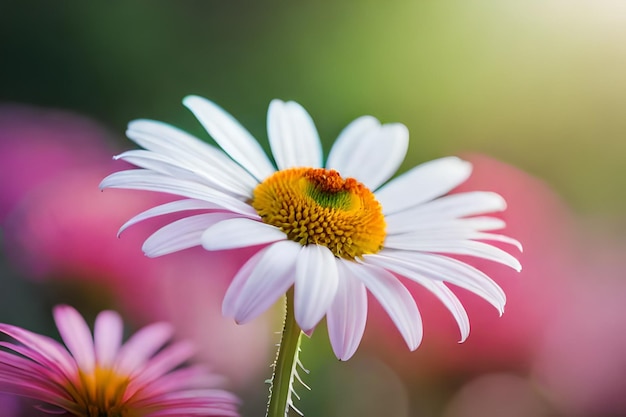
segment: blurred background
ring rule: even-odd
[[[325,329],[319,328],[305,344],[304,364],[311,370],[297,404],[306,416],[474,417],[507,416],[626,416],[626,191],[626,3],[620,0],[430,1],[205,2],[156,0],[135,2],[3,2],[0,11],[0,320],[58,338],[50,316],[53,304],[71,303],[90,319],[103,308],[115,308],[126,317],[129,331],[153,320],[173,320],[181,337],[194,339],[199,347],[198,358],[226,376],[225,384],[242,398],[243,416],[264,415],[269,372],[281,319],[278,309],[243,327],[220,317],[220,302],[230,277],[248,255],[190,250],[155,260],[141,255],[141,242],[158,227],[158,221],[135,226],[118,239],[116,229],[131,216],[164,199],[156,194],[111,190],[101,193],[96,186],[106,174],[126,167],[110,157],[133,146],[124,136],[125,124],[136,117],[166,121],[211,141],[180,101],[187,94],[203,95],[227,109],[266,146],[265,119],[268,102],[274,97],[299,101],[312,115],[327,149],[346,123],[363,114],[408,125],[412,138],[403,170],[438,156],[461,155],[474,163],[474,176],[458,190],[496,190],[508,199],[507,232],[525,244],[520,275],[486,263],[472,262],[493,276],[508,293],[507,310],[503,317],[476,297],[458,292],[468,309],[473,334],[461,345],[453,320],[442,306],[412,286],[425,320],[425,343],[415,352],[409,352],[388,320],[372,302],[364,341],[354,358],[343,364],[332,356]],[[13,417],[35,415],[9,397],[0,397]]]

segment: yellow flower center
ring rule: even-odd
[[[84,417],[133,417],[142,415],[135,412],[138,410],[130,410],[124,400],[124,395],[130,381],[128,376],[118,374],[113,370],[109,368],[103,368],[97,367],[93,373],[88,374],[81,371],[79,374],[79,382],[68,387],[68,391],[75,401],[77,408],[77,416]]]
[[[316,244],[328,247],[335,256],[352,260],[365,254],[377,253],[381,248],[386,235],[386,225],[381,206],[369,189],[353,178],[343,179],[336,170],[308,168],[291,168],[274,173],[255,188],[251,204],[265,222],[281,229],[290,239],[303,245]]]

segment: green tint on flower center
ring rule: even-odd
[[[354,202],[354,196],[344,185],[340,183],[341,178],[336,171],[318,170],[309,170],[305,175],[306,180],[305,193],[322,207],[326,207],[341,210],[349,210]],[[322,171],[320,174],[318,171]]]
[[[377,253],[381,248],[386,235],[386,226],[381,207],[370,190],[353,178],[344,179],[334,170],[307,168],[291,168],[274,173],[255,188],[251,204],[265,222],[281,229],[290,239],[303,245],[316,244],[328,247],[335,256],[352,260],[365,254]]]

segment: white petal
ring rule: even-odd
[[[472,256],[485,259],[508,266],[519,272],[522,267],[519,261],[514,257],[501,249],[485,243],[471,240],[461,239],[445,239],[441,240],[431,239],[427,236],[422,239],[417,239],[412,235],[391,235],[386,238],[384,245],[386,248],[416,251],[440,253]]]
[[[401,212],[390,214],[386,216],[387,223],[405,223],[418,218],[425,222],[427,221],[448,220],[450,219],[502,211],[506,209],[506,202],[499,194],[491,192],[477,191],[447,195],[437,199]]]
[[[522,253],[523,247],[519,241],[513,238],[504,235],[479,232],[480,231],[458,229],[424,230],[419,229],[409,233],[399,234],[388,236],[385,245],[386,247],[403,249],[429,251],[425,248],[432,248],[432,252],[441,252],[440,249],[435,250],[434,248],[441,248],[441,245],[451,244],[455,245],[473,241],[495,241],[505,243],[514,246]]]
[[[197,246],[202,244],[201,238],[203,234],[207,229],[216,224],[227,219],[231,219],[237,215],[233,213],[207,213],[186,217],[171,223],[159,229],[150,236],[143,244],[142,249],[147,256],[152,257],[156,257]]]
[[[416,282],[434,294],[448,309],[452,314],[456,321],[459,327],[461,335],[461,342],[465,341],[469,333],[470,328],[469,319],[463,306],[454,293],[440,280],[435,280],[425,276],[417,272],[418,268],[412,268],[410,264],[396,259],[386,258],[383,256],[371,255],[364,259],[365,263],[381,266]]]
[[[354,151],[359,148],[359,144],[363,137],[364,137],[373,131],[377,131],[381,125],[379,121],[374,116],[361,116],[350,123],[344,128],[335,141],[331,149],[327,160],[326,167],[338,170],[342,173],[350,171],[350,166],[355,163],[351,156]]]
[[[353,274],[359,278],[382,306],[390,317],[402,335],[410,350],[415,350],[421,342],[423,334],[422,321],[417,306],[410,293],[402,283],[394,276],[389,272],[383,269],[372,265],[352,263],[346,262],[345,265],[349,267]]]
[[[421,164],[391,181],[376,192],[375,196],[382,205],[384,214],[386,215],[408,209],[443,195],[450,191],[462,183],[469,177],[472,168],[470,163],[455,157],[446,157]]]
[[[258,183],[254,177],[231,159],[222,151],[181,130],[162,122],[147,120],[136,120],[128,124],[127,136],[141,146],[157,154],[164,155],[176,161],[180,167],[184,167],[213,182],[222,184],[225,188],[230,189],[243,195],[249,196],[254,188]]]
[[[349,359],[355,352],[361,341],[365,328],[367,317],[367,294],[366,289],[362,282],[354,276],[350,269],[343,264],[347,261],[339,259],[337,263],[339,275],[337,292],[327,314],[327,324],[331,345],[337,358],[344,361]]]
[[[460,334],[460,343],[464,342],[470,334],[470,324],[468,315],[464,307],[456,295],[442,282],[438,281],[433,281],[425,278],[420,284],[422,285],[430,291],[443,303],[453,316],[459,328]]]
[[[451,234],[457,233],[458,237],[462,237],[466,234],[481,231],[497,230],[505,227],[506,223],[501,219],[486,216],[456,219],[423,219],[419,217],[411,219],[406,219],[402,224],[398,221],[388,221],[393,216],[389,216],[384,219],[387,221],[387,235],[400,234],[422,234],[421,239],[425,238],[437,233],[442,234],[446,233]]]
[[[192,181],[170,177],[148,170],[138,169],[115,172],[107,177],[100,183],[100,189],[110,188],[135,189],[140,190],[160,192],[176,195],[189,198],[202,200],[213,203],[224,209],[248,216],[255,216],[256,212],[249,204],[237,199],[232,196],[203,184]]]
[[[275,170],[262,148],[249,132],[238,123],[231,115],[215,104],[208,100],[197,96],[187,96],[183,101],[184,105],[191,110],[200,122],[222,149],[259,181],[263,181],[267,177],[272,174]]]
[[[466,240],[481,240],[502,242],[514,246],[522,253],[523,248],[520,242],[513,238],[504,235],[482,232],[500,229],[505,227],[505,222],[500,219],[489,217],[473,217],[471,218],[425,222],[418,220],[413,224],[407,224],[400,228],[397,224],[393,227],[388,227],[385,245],[389,247],[396,247],[401,244],[404,250],[408,247],[423,248],[431,244],[440,244],[448,242],[460,242]]]
[[[355,178],[372,190],[376,189],[394,174],[404,159],[408,148],[408,141],[409,133],[407,127],[398,123],[381,125],[376,119],[370,116],[364,116],[355,120],[344,129],[337,139],[330,152],[326,166],[340,172],[342,176]]]
[[[56,306],[53,312],[56,325],[64,343],[76,361],[80,370],[90,374],[95,368],[95,358],[94,345],[90,329],[82,316],[73,308],[66,305]]]
[[[270,243],[287,239],[287,235],[279,229],[274,226],[255,220],[243,218],[235,218],[237,219],[226,220],[216,224],[205,231],[202,236],[202,246],[208,250],[219,250],[240,248]]]
[[[470,291],[484,299],[491,304],[502,314],[506,301],[505,293],[491,278],[481,271],[467,264],[456,259],[441,255],[384,249],[377,254],[364,256],[368,263],[372,263],[408,277],[414,273],[428,278],[447,282]]]
[[[338,277],[336,260],[332,252],[325,246],[312,244],[303,246],[297,260],[294,293],[294,301],[295,317],[302,330],[307,333],[313,329],[323,317],[332,302],[338,287]]]
[[[521,243],[516,239],[504,235],[488,233],[476,233],[471,239],[483,240],[494,241],[505,243],[514,246],[521,252],[523,252],[523,247]]]
[[[121,317],[116,313],[112,311],[102,311],[96,318],[94,329],[94,344],[97,363],[99,367],[107,368],[112,366],[117,353],[121,345],[123,333],[123,323]]]
[[[253,188],[248,185],[245,185],[235,177],[226,177],[223,171],[219,171],[213,166],[205,161],[201,169],[196,168],[186,161],[185,163],[181,163],[167,156],[144,150],[131,150],[116,156],[115,159],[120,159],[141,168],[151,170],[168,176],[197,182],[206,184],[211,187],[232,195],[242,200],[249,198],[252,194]],[[256,185],[256,181],[252,184]]]
[[[295,242],[287,240],[272,244],[255,254],[236,274],[224,297],[222,311],[225,316],[232,317],[241,325],[257,317],[277,301],[294,284],[295,264],[302,245]]]
[[[193,171],[187,164],[180,164],[174,159],[167,155],[145,150],[131,150],[115,156],[114,160],[123,160],[135,166],[175,177],[193,180],[197,180],[198,176]]]
[[[312,119],[305,109],[297,103],[292,101],[286,103],[276,99],[270,103],[267,120],[268,135],[273,155],[280,170],[295,167],[322,167],[322,149],[317,130]]]
[[[222,209],[222,207],[213,203],[205,201],[193,199],[183,199],[159,205],[140,213],[129,220],[118,230],[118,237],[127,228],[141,221],[155,217],[182,211],[199,210],[207,210]],[[247,216],[250,217],[260,219],[258,216]]]

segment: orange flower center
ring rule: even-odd
[[[335,256],[352,260],[366,254],[376,253],[381,249],[386,235],[386,225],[381,206],[369,189],[353,178],[343,179],[336,170],[308,168],[291,168],[274,173],[255,188],[251,204],[265,222],[281,229],[290,239],[303,245],[316,244],[328,247]]]
[[[81,371],[79,373],[79,381],[68,388],[68,392],[72,396],[76,403],[76,415],[82,417],[133,417],[142,415],[128,408],[124,396],[130,380],[128,376],[118,374],[113,369],[97,367],[92,373],[88,374]]]

